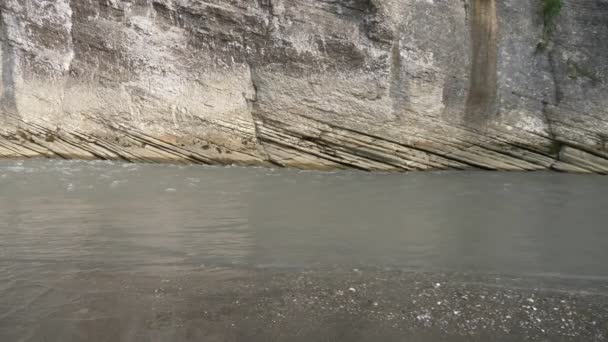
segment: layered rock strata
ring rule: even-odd
[[[562,10],[548,28],[540,0],[109,0],[0,0],[0,50],[2,65],[0,83],[0,157],[46,157],[216,164],[266,165],[318,169],[349,168],[386,171],[442,169],[532,170],[550,169],[577,172],[608,173],[608,2],[597,0],[564,0]]]

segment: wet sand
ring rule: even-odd
[[[0,318],[0,340],[5,341],[487,341],[602,341],[608,337],[608,285],[594,280],[557,280],[553,278],[511,278],[476,275],[409,272],[393,270],[287,270],[219,268],[202,268],[185,271],[162,270],[163,276],[128,272],[91,272],[61,275],[42,285],[15,279],[10,286],[4,283],[3,314]],[[12,290],[25,294],[24,298],[10,297]]]

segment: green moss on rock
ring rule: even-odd
[[[543,16],[545,28],[549,27],[553,24],[554,20],[560,13],[563,7],[563,0],[543,0]]]
[[[543,35],[542,40],[538,43],[537,48],[537,52],[544,52],[549,45],[550,39],[551,34],[555,24],[555,18],[560,14],[563,7],[563,0],[542,0],[543,29]]]

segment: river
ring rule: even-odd
[[[400,174],[375,174],[359,172],[316,172],[280,169],[136,164],[101,161],[94,162],[33,160],[29,161],[0,161],[0,341],[162,341],[373,340],[494,339],[603,340],[608,334],[608,177],[553,173],[443,172],[419,172]]]

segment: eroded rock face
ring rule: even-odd
[[[460,169],[474,168],[512,170],[550,169],[608,173],[608,2],[600,0],[567,0],[549,35],[545,32],[541,0],[433,0],[0,0],[1,77],[0,156],[13,157],[47,156],[54,157],[274,165],[308,168],[355,168],[369,170]]]

